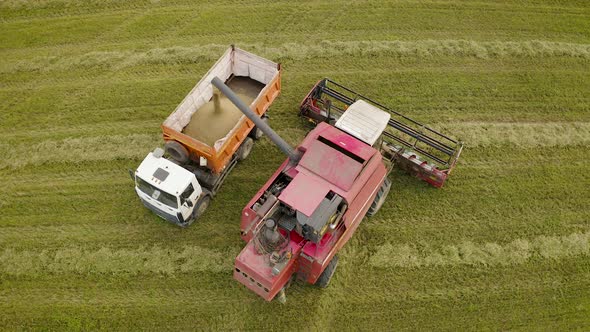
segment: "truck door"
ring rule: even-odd
[[[188,220],[190,217],[194,209],[197,198],[198,193],[196,192],[192,183],[190,183],[181,195],[181,203],[180,210],[184,220]]]

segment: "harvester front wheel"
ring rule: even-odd
[[[183,145],[176,141],[169,141],[165,143],[165,151],[175,160],[179,163],[182,164],[186,163],[189,159],[189,155],[188,151]]]
[[[391,188],[391,181],[387,178],[386,177],[378,192],[373,202],[367,212],[367,216],[371,217],[377,213],[385,201]]]
[[[336,254],[328,264],[316,282],[315,285],[321,288],[326,288],[329,284],[338,264],[338,257]]]
[[[254,139],[247,137],[240,147],[237,152],[238,156],[238,159],[241,161],[246,159],[249,155],[252,149],[254,144]]]

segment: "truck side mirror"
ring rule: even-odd
[[[133,182],[135,182],[135,177],[134,173],[136,172],[132,171],[134,170],[128,169],[129,174]]]
[[[189,208],[193,206],[193,203],[189,200],[186,198],[181,196],[181,200],[183,204],[186,204]]]

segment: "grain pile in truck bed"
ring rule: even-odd
[[[237,108],[227,97],[216,90],[215,94],[219,94],[219,102],[217,106],[213,98],[203,105],[193,114],[190,121],[181,132],[213,147],[216,141],[226,136],[235,126],[243,114]],[[258,95],[265,85],[248,77],[234,76],[225,83],[249,106]]]

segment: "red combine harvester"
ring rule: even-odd
[[[347,108],[337,108],[325,99],[320,102],[309,99],[323,94],[312,93],[305,98],[317,109],[318,116],[312,119],[318,124],[295,150],[255,114],[219,79],[213,79],[212,83],[264,132],[288,157],[242,211],[241,236],[248,243],[235,260],[234,278],[268,301],[276,297],[282,302],[286,299],[284,291],[295,278],[324,288],[328,285],[338,263],[337,253],[353,234],[365,215],[372,216],[379,210],[386,198],[391,186],[387,176],[395,162],[400,159],[399,152],[388,147],[383,138],[391,128],[391,115],[383,109],[363,100],[352,101]],[[325,110],[319,105],[328,105]]]

